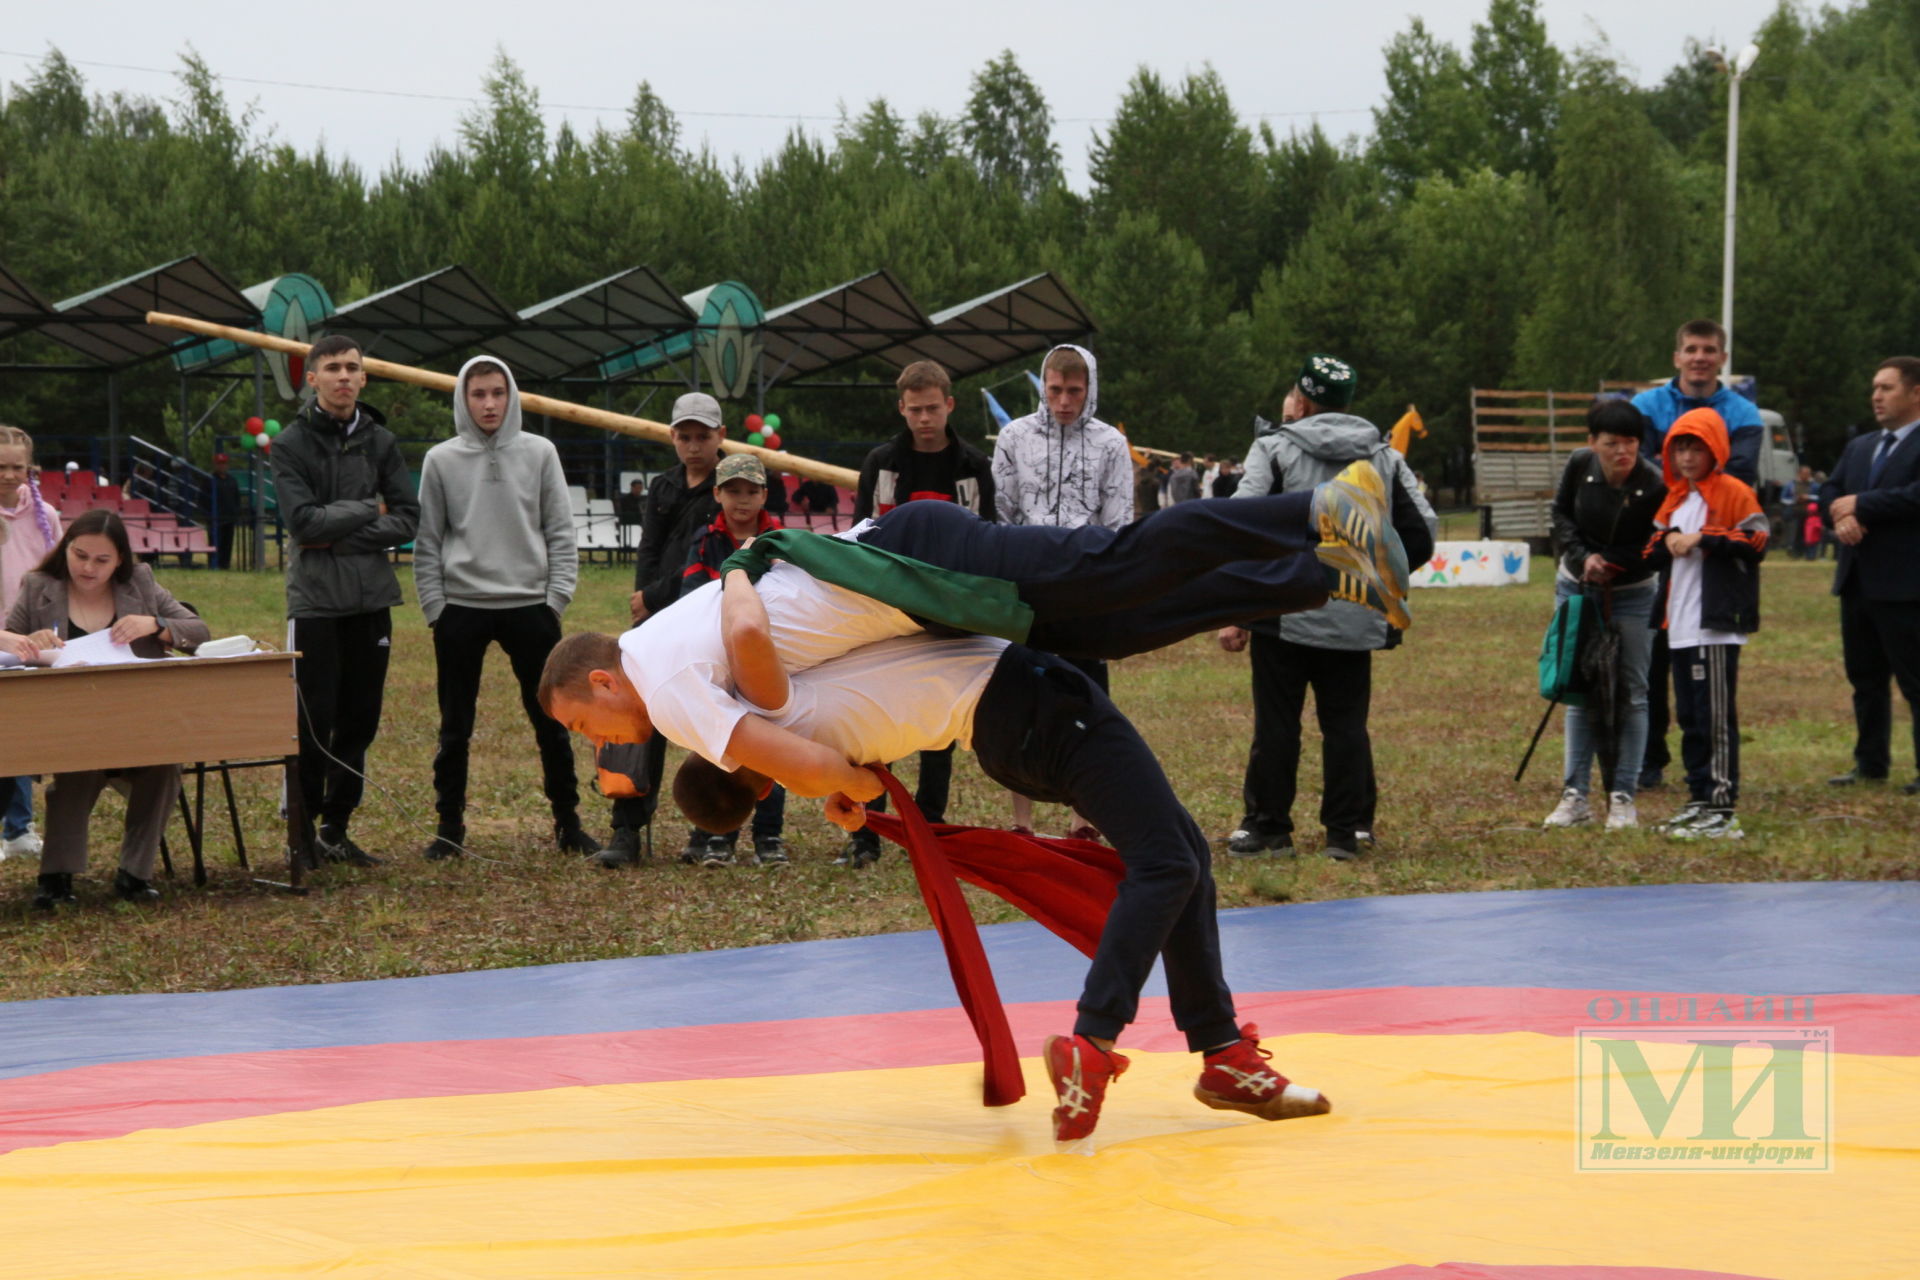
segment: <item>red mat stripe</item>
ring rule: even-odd
[[[964,1016],[952,1008],[879,1015],[512,1039],[378,1044],[101,1064],[0,1082],[0,1151],[122,1136],[131,1132],[381,1100],[485,1094],[604,1084],[822,1073],[979,1061],[979,1047]],[[1519,1031],[1570,1036],[1579,1027],[1604,1024],[1630,1030],[1630,1016],[1686,1015],[1689,995],[1496,988],[1416,987],[1368,990],[1266,993],[1239,996],[1240,1014],[1270,1036],[1311,1032],[1359,1035],[1492,1034]],[[1814,997],[1811,1024],[1833,1027],[1836,1052],[1920,1057],[1920,995],[1828,995]],[[1044,1035],[1069,1029],[1074,1013],[1068,1001],[1009,1006],[1009,1017],[1022,1052],[1036,1052]],[[1125,1044],[1147,1051],[1179,1051],[1185,1042],[1169,1022],[1164,999],[1149,999]],[[1712,1007],[1709,997],[1693,997],[1702,1013]]]

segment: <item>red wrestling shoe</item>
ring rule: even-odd
[[[1056,1141],[1068,1141],[1087,1137],[1095,1129],[1108,1084],[1127,1069],[1130,1060],[1116,1052],[1104,1051],[1087,1038],[1077,1035],[1048,1037],[1043,1049],[1043,1060],[1060,1103],[1052,1112]]]
[[[1329,1113],[1331,1102],[1317,1091],[1293,1083],[1269,1066],[1270,1052],[1260,1047],[1257,1025],[1250,1023],[1241,1026],[1241,1039],[1224,1048],[1205,1055],[1204,1067],[1193,1093],[1199,1101],[1212,1108],[1238,1110],[1270,1121]]]

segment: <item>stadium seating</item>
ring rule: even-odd
[[[155,507],[149,498],[124,496],[122,485],[98,482],[95,472],[79,470],[69,473],[52,471],[41,475],[42,495],[59,510],[64,523],[89,510],[102,508],[118,512],[127,528],[130,544],[136,555],[178,554],[187,565],[202,556],[210,567],[216,552],[207,530],[191,521],[183,522],[175,512]]]

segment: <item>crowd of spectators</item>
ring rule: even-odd
[[[577,554],[565,479],[552,443],[520,430],[517,386],[503,363],[477,357],[455,383],[455,436],[427,453],[417,498],[392,435],[360,395],[366,376],[352,338],[316,343],[306,369],[312,397],[274,445],[271,462],[290,547],[286,602],[296,662],[304,840],[321,862],[378,863],[349,835],[381,709],[398,587],[390,550],[412,542],[418,598],[434,637],[440,724],[433,778],[439,822],[428,859],[466,853],[467,762],[484,655],[497,642],[517,676],[540,758],[557,847],[615,869],[649,861],[666,742],[602,746],[596,761],[601,790],[614,798],[605,848],[586,830],[566,734],[539,709],[533,689],[577,585]],[[1710,320],[1677,331],[1673,379],[1631,398],[1598,401],[1552,498],[1556,603],[1584,600],[1615,643],[1609,696],[1567,708],[1559,794],[1545,827],[1639,827],[1642,793],[1665,784],[1668,709],[1679,723],[1686,798],[1658,827],[1679,839],[1740,839],[1739,655],[1760,627],[1760,564],[1776,532],[1755,495],[1763,428],[1753,403],[1722,385],[1726,334]],[[1291,382],[1279,423],[1261,421],[1245,460],[1152,454],[1098,418],[1098,364],[1087,349],[1063,344],[1044,358],[1038,411],[1006,425],[989,457],[951,427],[952,383],[936,363],[910,364],[895,384],[902,430],[867,456],[853,502],[856,522],[914,501],[948,502],[1006,524],[1112,528],[1181,502],[1308,491],[1358,460],[1376,469],[1398,539],[1414,567],[1430,557],[1438,525],[1424,486],[1374,424],[1349,412],[1359,373],[1334,355],[1311,355]],[[1829,477],[1805,465],[1779,490],[1778,535],[1794,558],[1835,557],[1843,651],[1858,731],[1853,764],[1833,786],[1873,784],[1891,776],[1891,685],[1920,702],[1920,444],[1920,361],[1899,356],[1878,367],[1871,391],[1877,429],[1853,440]],[[1338,590],[1324,609],[1218,634],[1224,651],[1249,654],[1253,724],[1240,819],[1224,851],[1245,858],[1295,853],[1294,805],[1306,693],[1312,691],[1323,742],[1322,851],[1344,861],[1372,848],[1381,795],[1368,733],[1372,653],[1400,645],[1402,629]],[[21,661],[93,630],[190,651],[207,629],[158,585],[110,511],[66,525],[33,485],[32,439],[0,427],[0,537],[6,653]],[[720,563],[754,537],[780,527],[786,492],[754,456],[721,454],[726,428],[719,401],[695,391],[673,405],[674,467],[620,494],[616,516],[638,542],[629,612],[636,626],[718,575]],[[35,829],[29,780],[0,780],[7,804],[0,856],[42,854],[38,906],[71,901],[73,875],[85,866],[84,821],[103,780],[62,774],[49,787],[46,836]],[[709,866],[786,863],[783,793],[776,786],[738,831],[689,830],[679,860]],[[115,890],[135,900],[151,896],[152,855],[178,782],[178,768],[128,776],[134,796]],[[225,566],[245,503],[225,455],[217,455],[202,498]],[[920,753],[915,802],[932,822],[946,819],[952,747]],[[791,494],[801,514],[837,511],[835,486],[807,478]],[[837,861],[855,869],[880,857],[878,837],[855,831]],[[1011,829],[1032,833],[1032,805],[1016,794]],[[159,492],[163,478],[141,462],[128,480]],[[1068,834],[1094,840],[1102,834],[1075,814]],[[1074,662],[1104,690],[1105,662]]]

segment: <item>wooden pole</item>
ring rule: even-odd
[[[658,443],[671,444],[670,424],[620,414],[546,396],[521,393],[522,413],[540,413],[571,422]],[[146,324],[173,328],[208,337],[304,357],[312,344],[168,313],[147,312]],[[724,452],[754,454],[769,468],[856,490],[859,479],[857,471],[725,438],[721,446]],[[420,386],[452,395],[455,385],[455,376],[374,358],[364,358],[363,363],[368,375]]]

